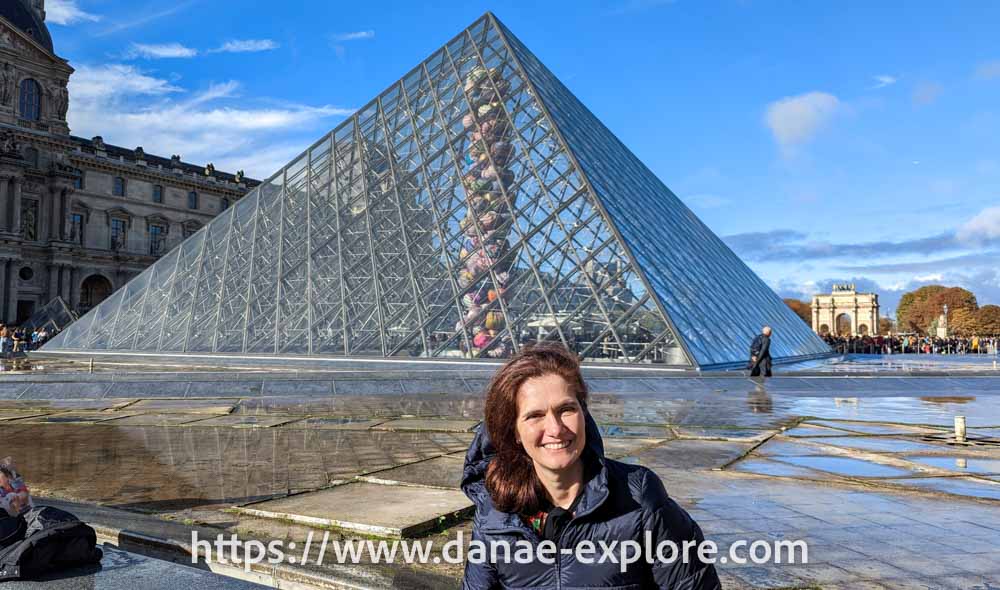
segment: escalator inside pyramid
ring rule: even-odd
[[[42,356],[140,356],[148,360],[188,356],[214,360],[306,358],[321,359],[396,357],[435,360],[501,359],[542,340],[562,342],[589,363],[622,363],[684,368],[726,367],[745,362],[747,342],[767,323],[778,333],[771,352],[779,360],[827,355],[828,347],[492,14],[486,14],[274,175],[72,325],[35,354]]]

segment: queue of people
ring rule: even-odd
[[[0,323],[0,357],[5,358],[11,358],[18,354],[34,350],[42,346],[56,334],[55,330],[48,330],[45,326],[28,331],[22,327],[9,327]]]
[[[942,338],[916,335],[862,336],[841,337],[828,334],[822,337],[832,347],[840,353],[869,354],[996,354],[1000,345],[1000,337],[996,336],[983,337],[979,336]]]

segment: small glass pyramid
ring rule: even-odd
[[[809,357],[829,353],[828,347],[549,72],[492,14],[488,13],[304,153],[44,346],[42,353],[176,353],[224,358],[243,356],[502,358],[537,341],[561,341],[588,360],[707,368],[745,362],[750,341],[764,323],[775,328],[774,357]]]

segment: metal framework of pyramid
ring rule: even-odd
[[[559,340],[588,360],[704,367],[745,362],[749,342],[764,323],[775,327],[774,357],[811,357],[830,353],[828,348],[804,323],[489,12],[304,153],[72,325],[41,350],[45,353],[200,355],[219,357],[355,357],[504,358],[530,342]]]

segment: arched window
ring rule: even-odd
[[[195,191],[190,191],[188,194],[188,209],[198,209],[198,193]]]
[[[220,202],[220,212],[225,210],[229,208],[230,204],[230,202],[228,198],[222,198]]]
[[[39,153],[37,149],[33,147],[28,147],[25,151],[24,156],[26,161],[31,167],[38,168],[39,160]]]
[[[125,178],[117,176],[113,180],[113,196],[125,196],[126,187]]]
[[[19,98],[20,116],[22,119],[36,121],[40,119],[41,94],[39,84],[33,79],[28,78],[21,81]]]

